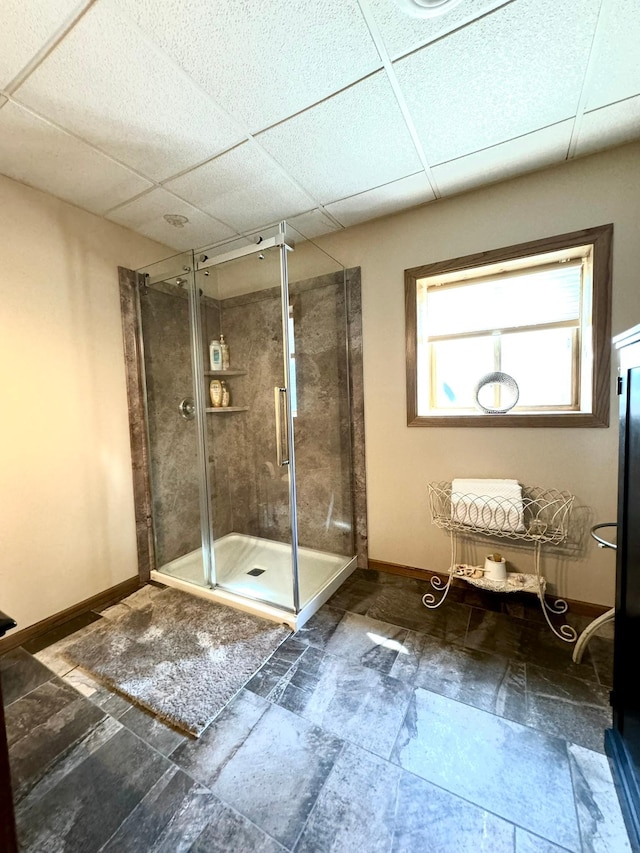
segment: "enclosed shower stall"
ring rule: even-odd
[[[148,559],[151,579],[300,627],[357,566],[366,561],[359,288],[359,271],[349,271],[283,222],[273,230],[210,249],[180,254],[131,274],[130,321],[138,332],[135,357],[127,353],[137,503],[146,480],[149,538]],[[223,336],[229,348],[228,365],[211,365],[209,344]],[[140,396],[137,453],[132,371],[136,374]]]

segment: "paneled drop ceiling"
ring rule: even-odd
[[[640,138],[640,16],[637,0],[464,0],[447,13],[431,19],[410,18],[390,0],[87,0],[3,0],[0,16],[0,172],[179,249],[202,246],[252,232],[285,218],[309,238],[471,188]],[[163,219],[168,214],[189,220],[178,228]]]

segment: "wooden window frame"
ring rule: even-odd
[[[438,262],[405,270],[406,368],[407,412],[407,426],[415,427],[608,427],[610,402],[612,269],[613,223],[605,225]],[[417,356],[417,283],[419,279],[449,273],[460,272],[477,267],[580,246],[593,244],[592,348],[593,356],[592,383],[592,412],[517,413],[494,414],[418,415]]]

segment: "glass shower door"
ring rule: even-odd
[[[198,287],[204,292],[203,331],[205,347],[222,335],[229,350],[229,367],[219,370],[205,362],[204,381],[207,395],[213,386],[206,413],[214,560],[218,589],[288,610],[294,610],[291,493],[291,467],[287,462],[286,431],[287,419],[280,247],[256,248],[245,245],[243,255],[220,261],[205,259],[196,275]],[[223,391],[229,394],[228,406],[221,405]]]
[[[350,563],[355,554],[350,378],[348,340],[348,297],[343,266],[287,225],[287,240],[295,239],[295,251],[288,254],[289,328],[289,355],[292,397],[292,429],[294,438],[300,608],[304,607],[317,595]]]
[[[252,241],[247,238],[198,254],[182,254],[140,272],[146,275],[138,294],[145,383],[156,563],[159,572],[181,583],[212,587],[217,600],[234,601],[229,594],[291,612],[311,611],[332,592],[354,564],[355,550],[350,381],[348,341],[349,299],[343,266],[289,228],[284,245],[283,226]],[[220,352],[223,338],[228,359],[214,365],[209,352]]]
[[[203,514],[202,437],[198,415],[199,390],[194,379],[198,372],[194,359],[193,325],[200,308],[195,302],[193,255],[185,253],[139,271],[143,277],[138,290],[138,315],[141,327],[140,346],[143,356],[145,395],[155,550],[155,567],[158,571],[189,583],[207,587],[213,579],[206,542],[203,550],[203,532],[210,520]]]

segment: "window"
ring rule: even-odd
[[[607,426],[609,405],[611,270],[612,225],[592,229],[412,269],[405,271],[407,342],[407,380],[408,424],[412,426]],[[520,393],[516,405],[505,414],[486,414],[476,403],[476,389],[483,376],[499,371],[515,378]],[[500,385],[492,382],[481,391],[480,402],[487,408],[505,408],[508,404]]]

